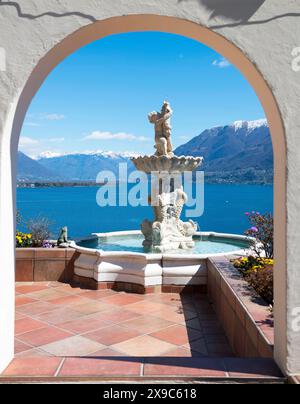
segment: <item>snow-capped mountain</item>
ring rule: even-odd
[[[32,159],[20,151],[18,154],[18,180],[31,182],[32,181],[59,181],[60,177],[50,170],[46,168],[37,161]]]
[[[94,181],[100,171],[107,170],[113,172],[118,178],[119,168],[119,163],[127,163],[129,172],[135,168],[129,158],[135,154],[125,153],[102,152],[96,151],[98,152],[75,153],[63,155],[55,157],[48,156],[39,158],[37,162],[50,171],[59,175],[62,181]]]
[[[175,155],[203,156],[206,161],[200,169],[204,169],[208,181],[217,182],[271,182],[273,173],[273,155],[271,139],[268,125],[266,120],[259,120],[255,121],[237,121],[229,125],[207,129],[199,135],[175,150]],[[118,178],[119,163],[127,163],[129,173],[135,168],[129,158],[137,156],[137,154],[128,152],[122,153],[98,151],[88,151],[84,153],[60,154],[45,151],[33,161],[22,153],[19,154],[18,180],[41,181],[95,181],[98,173],[103,170],[112,171]]]
[[[41,153],[33,159],[38,161],[44,159],[49,159],[66,156],[79,156],[81,155],[96,156],[100,157],[116,159],[121,158],[128,158],[137,157],[139,154],[132,152],[116,152],[110,151],[95,150],[91,151],[79,152],[65,153],[61,153],[49,151],[46,151]]]
[[[213,128],[206,130],[199,135],[177,149],[174,154],[180,155],[203,156],[205,160],[203,167],[201,169],[209,173],[235,172],[239,170],[273,171],[273,154],[271,138],[269,128],[266,120],[258,120],[256,121],[238,121],[226,126]]]

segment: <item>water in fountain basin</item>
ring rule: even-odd
[[[217,237],[210,237],[200,236],[195,238],[195,247],[192,249],[184,250],[180,249],[175,251],[171,251],[170,254],[206,254],[204,255],[227,253],[233,252],[248,248],[249,244],[247,241]],[[83,241],[79,245],[86,248],[98,249],[105,251],[123,251],[128,252],[143,253],[145,252],[142,244],[144,237],[141,235],[125,235],[123,236],[112,236],[104,239]]]

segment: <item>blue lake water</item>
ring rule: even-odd
[[[97,205],[96,196],[98,189],[94,187],[65,187],[63,188],[44,188],[26,189],[18,188],[17,193],[17,206],[25,222],[30,218],[40,216],[46,216],[52,221],[53,238],[57,237],[61,227],[68,226],[70,237],[82,237],[94,232],[103,232],[123,230],[136,230],[140,228],[140,223],[146,218],[152,219],[152,207],[106,207],[102,208]],[[273,187],[256,185],[224,185],[206,184],[205,189],[205,210],[203,216],[192,219],[198,222],[201,231],[210,231],[242,234],[248,226],[248,222],[244,212],[255,210],[264,213],[273,211]],[[24,224],[20,229],[25,230]]]

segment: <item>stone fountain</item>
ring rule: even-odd
[[[108,233],[94,233],[88,238],[79,240],[78,244],[72,242],[71,247],[76,249],[78,256],[74,263],[74,280],[79,284],[87,288],[98,289],[113,288],[133,293],[178,292],[190,290],[193,294],[196,288],[201,293],[206,292],[208,280],[207,259],[210,257],[238,255],[248,255],[253,241],[247,236],[241,236],[229,234],[205,233],[197,232],[197,224],[192,221],[184,222],[180,218],[184,206],[187,202],[187,196],[183,189],[182,182],[183,173],[187,172],[191,173],[201,165],[203,159],[199,158],[183,156],[178,157],[174,155],[171,140],[171,117],[173,113],[169,103],[165,102],[160,112],[153,112],[149,114],[149,121],[155,125],[155,142],[156,154],[149,156],[138,157],[132,159],[137,169],[151,175],[152,184],[151,197],[148,199],[154,210],[154,221],[145,220],[141,226],[144,250],[141,247],[141,231],[123,231]],[[135,252],[135,244],[141,250]],[[125,249],[119,249],[118,244]]]
[[[181,249],[189,249],[194,247],[193,237],[197,231],[197,224],[191,220],[185,223],[180,219],[183,208],[188,199],[182,185],[182,174],[185,172],[191,172],[197,169],[203,162],[203,157],[174,156],[171,138],[171,119],[173,112],[169,103],[165,101],[160,112],[153,112],[148,115],[150,123],[154,124],[155,130],[155,144],[156,154],[149,156],[142,156],[131,159],[138,170],[152,175],[152,191],[149,200],[154,210],[154,221],[145,220],[141,225],[141,229],[145,239],[143,243],[145,250],[160,252],[166,252]]]

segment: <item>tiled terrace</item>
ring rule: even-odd
[[[250,360],[247,367],[239,359],[235,359],[223,330],[206,296],[197,295],[161,294],[141,295],[116,292],[111,290],[89,291],[56,282],[46,283],[16,283],[16,358],[2,376],[73,377],[178,377],[223,377],[235,376],[252,377],[279,376],[278,371],[271,361],[263,360],[259,362]]]

